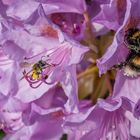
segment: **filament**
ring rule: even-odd
[[[61,64],[63,64],[63,60],[64,62],[66,58],[67,60],[68,53],[69,55],[70,49],[68,48],[64,48],[64,46],[62,46],[60,47],[51,49],[50,51],[49,49],[49,53],[45,56],[44,54],[41,58],[41,60],[39,60],[36,64],[35,62],[32,66],[32,69],[28,72],[27,73],[24,69],[23,75],[24,75],[21,79],[21,81],[24,77],[32,88],[37,88],[43,83],[48,84],[46,85],[50,85],[54,83],[55,83],[56,80],[54,81],[49,82],[48,79],[48,75],[49,77],[50,73],[52,73],[55,67]],[[45,51],[44,53],[44,51],[40,53],[31,57],[25,58],[26,60],[33,59],[33,58],[45,53],[47,52]],[[44,61],[45,62],[43,66],[42,64],[40,67],[40,61]],[[45,59],[47,60],[42,60],[47,56],[50,57]],[[57,61],[58,59],[58,63]],[[51,62],[48,62],[49,61]]]

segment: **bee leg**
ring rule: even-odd
[[[119,64],[114,65],[113,68],[117,69],[121,69],[128,64],[127,63],[126,61],[124,62],[122,62]]]
[[[112,67],[114,68],[121,69],[127,65],[130,65],[128,64],[132,61],[131,60],[135,55],[136,54],[132,51],[130,51],[125,61],[120,63],[121,64],[117,64]]]

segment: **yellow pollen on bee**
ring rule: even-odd
[[[140,56],[136,56],[133,60],[132,62],[137,65],[140,65]]]
[[[140,31],[139,31],[135,33],[134,33],[132,37],[132,39],[134,39],[138,37],[139,35],[140,37]]]
[[[34,69],[32,71],[32,79],[36,80],[39,79],[40,76],[39,75],[38,71]]]

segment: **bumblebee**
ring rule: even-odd
[[[128,48],[129,50],[128,56],[127,57],[125,61],[119,64],[114,66],[116,68],[122,69],[123,67],[124,71],[124,75],[130,76],[134,77],[132,76],[136,76],[140,74],[140,30],[137,28],[131,28],[127,30],[124,37],[124,42]]]

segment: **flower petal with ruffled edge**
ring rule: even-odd
[[[111,2],[107,4],[101,5],[101,10],[98,15],[93,18],[92,21],[98,23],[105,25],[106,27],[113,30],[117,30],[122,24],[124,19],[124,17],[126,10],[126,1],[124,0],[112,0],[114,1],[109,1]]]
[[[80,14],[86,11],[86,7],[85,0],[76,0],[78,1],[71,0],[73,1],[65,0],[66,1],[62,0],[52,0],[54,1],[50,0],[45,1],[43,0],[36,0],[34,1],[42,2],[43,4],[44,9],[46,9],[46,13],[48,14],[55,12],[55,13],[58,12],[69,12],[80,13]],[[50,13],[49,11],[50,9]]]
[[[113,96],[114,98],[118,98],[122,96],[128,97],[127,98],[135,103],[139,100],[140,96],[140,92],[139,87],[140,78],[134,78],[126,76],[123,73],[123,71],[119,71],[116,77],[116,79],[114,87]]]
[[[11,17],[19,20],[25,20],[30,16],[32,15],[34,11],[38,8],[39,4],[39,3],[32,1],[28,0],[22,1],[24,0],[19,0],[7,1],[3,0],[3,1],[7,6],[8,4],[8,10],[7,8],[6,14]],[[31,7],[33,8],[30,8]]]
[[[126,47],[123,43],[124,42],[123,37],[124,33],[123,29],[127,22],[129,18],[131,10],[131,4],[130,0],[127,0],[126,7],[126,11],[124,20],[122,26],[120,26],[120,27],[117,31],[114,37],[113,43],[111,45],[107,50],[105,54],[101,58],[97,60],[97,64],[99,68],[100,72],[100,74],[104,73],[114,65],[119,63],[123,61],[126,57],[128,53],[128,49]]]
[[[96,123],[96,128],[92,130],[83,137],[82,140],[88,140],[93,138],[94,136],[95,140],[100,140],[98,139],[105,140],[107,139],[112,140],[116,140],[116,138],[121,139],[129,139],[130,135],[129,128],[129,122],[125,116],[125,111],[128,110],[132,111],[131,101],[126,98],[121,98],[116,100],[112,98],[110,98],[106,100],[98,100],[96,108],[92,111],[94,112],[92,118],[93,116],[93,121],[97,122]]]

